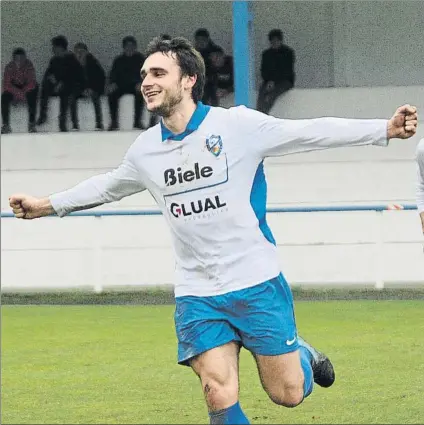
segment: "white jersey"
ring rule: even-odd
[[[424,212],[424,139],[421,139],[417,147],[416,155],[417,169],[417,179],[416,200],[419,214],[420,213]]]
[[[147,189],[156,201],[170,227],[176,260],[175,295],[212,296],[250,287],[276,277],[280,270],[275,241],[266,221],[267,186],[263,166],[263,158],[345,146],[373,145],[387,146],[387,120],[367,120],[332,118],[301,120],[278,119],[241,106],[228,109],[211,107],[199,103],[184,133],[175,136],[161,123],[142,133],[129,149],[121,165],[112,172],[93,177],[64,192],[49,197],[53,207],[60,217],[74,211],[114,201]]]

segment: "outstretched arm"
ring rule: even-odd
[[[9,199],[10,205],[16,217],[24,219],[32,219],[54,214],[62,217],[74,211],[92,208],[107,203],[120,200],[122,198],[144,190],[145,186],[141,183],[139,174],[132,163],[127,156],[119,167],[110,172],[92,177],[78,184],[71,189],[42,198],[37,198],[23,194],[12,195]]]
[[[291,154],[339,147],[371,145],[387,146],[389,140],[393,138],[407,139],[415,134],[417,125],[417,114],[415,106],[405,105],[397,109],[392,119],[352,119],[327,117],[311,119],[291,120],[275,118],[247,108],[239,108],[240,127],[245,128],[246,136],[251,141],[250,145],[256,150],[261,158]]]

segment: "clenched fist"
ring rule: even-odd
[[[389,139],[395,138],[406,139],[411,137],[415,134],[417,130],[418,120],[417,107],[406,104],[398,108],[392,118],[388,121],[387,135]]]
[[[31,196],[23,194],[14,194],[9,199],[10,208],[11,207],[16,218],[25,219],[33,219],[54,214],[55,212],[48,198],[38,198]]]

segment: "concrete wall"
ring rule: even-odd
[[[28,222],[12,219],[2,219],[2,286],[4,290],[21,287],[32,288],[76,287],[99,284],[110,286],[171,283],[174,266],[168,231],[162,216],[136,217],[70,218],[50,218]],[[423,242],[417,211],[388,211],[383,214],[372,212],[269,214],[269,223],[278,242],[282,270],[292,284],[345,284],[368,285],[381,278],[388,284],[424,284],[424,266]],[[269,186],[269,206],[285,206],[414,203],[415,170],[413,161],[416,144],[424,133],[422,126],[417,136],[407,141],[395,140],[386,148],[372,147],[346,148],[266,160],[266,173]],[[117,165],[128,147],[136,138],[137,132],[122,132],[116,133],[86,133],[10,135],[1,139],[1,208],[8,211],[8,195],[17,191],[42,196],[71,186],[86,177],[109,170]],[[277,104],[273,112],[277,116],[291,118],[330,115],[350,117],[390,117],[396,107],[406,102],[414,103],[423,111],[424,87],[395,88],[295,90]],[[127,209],[156,208],[153,199],[146,192],[100,208],[105,209]]]
[[[272,27],[284,29],[287,43],[295,49],[297,57],[296,70],[298,87],[306,88],[339,86],[423,85],[422,59],[424,55],[424,2],[418,1],[393,1],[254,1],[255,23],[256,69],[259,69],[261,51],[268,46],[267,33]],[[190,38],[198,27],[208,27],[213,39],[230,53],[232,52],[232,24],[231,1],[180,1],[176,2],[154,1],[129,1],[121,2],[99,1],[74,1],[1,1],[1,54],[2,68],[9,59],[13,48],[19,46],[26,48],[36,67],[37,73],[40,79],[50,57],[50,39],[57,34],[63,34],[67,36],[71,45],[78,41],[85,41],[107,70],[114,56],[120,52],[122,37],[132,33],[139,41],[140,48],[144,50],[149,40],[159,33],[165,32]]]

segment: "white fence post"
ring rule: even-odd
[[[384,277],[383,279],[384,271],[384,220],[383,211],[376,211],[377,217],[377,223],[376,258],[376,276],[375,289],[384,289]]]
[[[93,238],[94,262],[93,266],[94,290],[97,293],[101,293],[103,290],[103,285],[102,262],[102,244],[103,240],[102,233],[102,217],[97,215],[94,218],[94,227]]]

